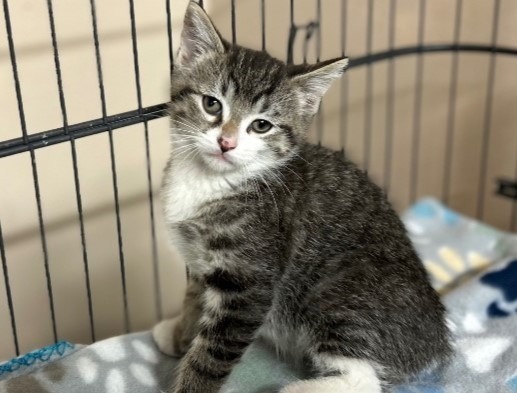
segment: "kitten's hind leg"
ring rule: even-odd
[[[381,382],[373,365],[366,360],[357,359],[334,355],[317,354],[312,359],[316,373],[315,378],[290,384],[282,389],[280,393],[380,393],[383,391]]]
[[[201,305],[202,285],[195,281],[189,281],[182,312],[176,317],[162,321],[153,328],[152,334],[154,340],[161,352],[171,356],[179,357],[184,355],[187,351],[192,341],[198,332],[198,323],[201,313]]]

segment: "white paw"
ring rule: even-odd
[[[177,357],[182,355],[181,351],[175,346],[174,339],[174,332],[176,325],[179,320],[181,316],[176,317],[171,319],[164,320],[153,327],[152,333],[153,339],[160,351],[167,355]]]
[[[289,385],[282,389],[280,393],[341,393],[345,391],[342,389],[347,387],[345,385],[338,382],[330,383],[328,381],[319,379],[321,380],[315,380],[301,381],[293,383]]]
[[[321,391],[321,384],[316,384],[312,381],[299,381],[301,382],[296,382],[288,385],[281,390],[280,393],[309,393],[313,392],[316,393],[316,392],[320,393]]]
[[[371,384],[366,381],[365,383],[359,383],[355,384],[348,381],[346,377],[328,377],[326,378],[316,379],[296,382],[288,385],[281,390],[280,393],[342,393],[346,392],[355,393],[381,393],[381,387],[377,384]]]

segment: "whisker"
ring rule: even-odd
[[[295,151],[292,151],[292,155],[293,154],[298,157],[302,160],[309,165],[313,165],[309,162]]]
[[[266,161],[260,157],[257,157],[258,161],[264,165],[266,173],[272,176],[280,186],[288,192],[293,199],[294,199],[294,197],[291,191],[288,187],[287,185],[281,177],[281,173],[279,173],[279,168],[273,168],[273,169],[268,166]]]
[[[173,150],[173,154],[179,155],[180,154],[184,153],[193,149],[197,149],[197,146],[195,145],[188,145],[190,146],[186,146],[180,147],[178,148]]]
[[[198,128],[193,124],[187,121],[186,119],[182,118],[179,121],[176,117],[174,120],[174,121],[182,125],[195,132],[200,132]]]
[[[199,153],[198,149],[194,148],[193,149],[186,151],[180,152],[177,157],[181,157],[184,153],[184,157],[176,164],[179,165],[180,165],[187,161],[187,159],[191,159],[195,158],[198,153]]]
[[[274,203],[277,214],[277,223],[281,222],[280,221],[280,215],[277,203],[273,192],[269,186],[267,182],[264,178],[260,173],[257,173],[257,174],[262,180],[262,181],[268,189],[273,199],[273,203]]]
[[[184,117],[180,117],[178,116],[179,119],[184,122],[192,126],[194,127],[192,128],[196,128],[195,125]]]
[[[283,168],[284,168],[288,170],[304,183],[305,183],[305,180],[297,173],[290,168],[288,164],[285,164],[280,167]]]
[[[188,127],[187,125],[181,124],[180,123],[181,127],[174,125],[170,128],[174,131],[181,131],[189,135],[195,135],[193,136],[199,135],[200,132],[198,130],[185,128],[183,127]]]

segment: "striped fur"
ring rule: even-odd
[[[178,63],[172,76],[171,105],[172,153],[164,175],[162,202],[172,242],[183,255],[189,270],[189,287],[182,314],[174,320],[160,324],[154,330],[155,340],[164,352],[178,356],[185,353],[176,384],[170,391],[176,393],[216,393],[250,343],[260,335],[266,337],[279,353],[311,366],[315,380],[286,387],[284,393],[358,391],[365,393],[379,393],[382,387],[402,380],[428,366],[446,359],[450,350],[443,306],[433,289],[399,219],[380,190],[353,164],[327,149],[306,143],[305,134],[322,96],[332,81],[343,72],[347,61],[340,59],[312,66],[290,67],[264,53],[230,45],[221,39],[204,12],[192,2],[187,12]],[[229,121],[239,144],[223,158],[218,150],[217,139]],[[210,95],[220,100],[224,109],[217,119],[203,111],[201,95]],[[266,119],[274,125],[270,131],[260,135],[249,131],[248,124],[256,118]]]

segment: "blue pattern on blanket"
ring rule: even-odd
[[[432,219],[436,218],[440,216],[444,223],[448,225],[453,226],[457,224],[461,220],[461,216],[455,212],[443,206],[439,211],[434,204],[428,200],[424,200],[415,204],[411,207],[411,211],[418,216],[422,218],[428,219]]]
[[[9,373],[15,372],[24,367],[29,367],[39,362],[47,362],[63,356],[67,353],[74,349],[75,345],[65,341],[60,341],[54,344],[31,352],[19,357],[13,359],[5,363],[0,364],[0,378]]]
[[[506,265],[503,269],[485,274],[480,280],[484,284],[498,289],[502,292],[505,302],[511,303],[517,301],[517,260],[513,260]],[[493,318],[507,317],[511,314],[505,309],[504,304],[501,304],[503,300],[495,300],[488,306],[487,311],[488,315]]]
[[[443,383],[441,376],[441,374],[435,371],[429,371],[421,373],[410,385],[402,387],[397,388],[394,393],[445,393],[445,391],[442,387]]]
[[[517,375],[515,375],[515,376],[508,380],[507,383],[508,388],[513,392],[517,392]]]

